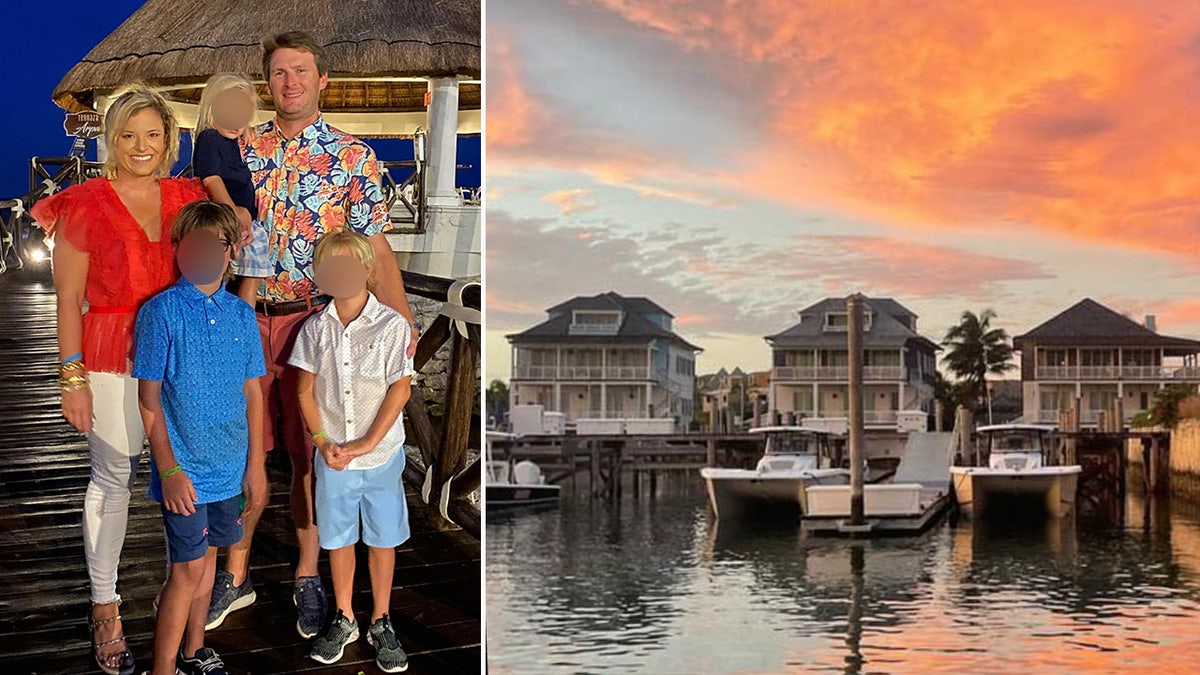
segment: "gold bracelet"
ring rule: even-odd
[[[77,360],[58,365],[58,375],[60,389],[64,392],[74,390],[87,389],[89,384],[88,372],[82,361]]]
[[[66,363],[58,364],[58,373],[60,377],[67,373],[78,371],[86,374],[87,370],[82,360],[74,360]]]

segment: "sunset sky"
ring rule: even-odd
[[[548,307],[574,295],[608,292],[648,296],[675,314],[678,333],[705,349],[696,370],[768,368],[771,354],[762,337],[794,324],[797,310],[822,298],[860,292],[894,297],[919,315],[919,330],[937,342],[964,309],[994,308],[1009,334],[1019,334],[1086,296],[1137,318],[1155,313],[1162,333],[1200,338],[1200,153],[1200,5],[1146,0],[922,3],[840,1],[516,0],[487,7],[487,378],[508,379],[511,350],[502,336],[541,322]]]

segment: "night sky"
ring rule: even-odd
[[[138,0],[105,0],[101,2],[72,2],[10,3],[5,8],[7,27],[2,55],[10,85],[0,111],[0,127],[8,132],[4,151],[0,158],[0,200],[23,196],[28,190],[28,161],[31,156],[63,156],[70,150],[70,141],[63,129],[64,111],[51,101],[52,91],[68,70],[143,3]],[[473,167],[459,171],[459,186],[480,186],[480,142],[478,136],[459,139],[459,164]],[[382,160],[411,160],[411,141],[395,139],[381,140],[368,139]],[[88,159],[95,159],[94,141],[88,148]],[[185,141],[183,145],[185,158],[191,144]]]

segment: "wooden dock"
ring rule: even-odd
[[[691,434],[633,435],[559,435],[529,436],[493,441],[493,457],[498,460],[533,460],[546,474],[548,482],[573,485],[576,490],[581,489],[580,482],[584,482],[588,493],[596,497],[619,498],[627,487],[635,497],[645,492],[655,494],[660,476],[693,474],[698,481],[698,469],[708,466],[752,468],[762,454],[763,435],[759,434],[728,434],[697,433]]]
[[[4,674],[98,673],[88,649],[88,585],[81,533],[81,508],[89,471],[85,440],[61,418],[54,369],[56,355],[54,298],[48,274],[34,270],[0,273],[0,670]],[[411,489],[408,498],[413,537],[398,550],[392,598],[392,618],[399,638],[410,657],[409,673],[480,673],[481,653],[480,542],[476,537],[446,522]],[[251,576],[259,599],[252,607],[234,614],[207,638],[234,673],[378,673],[365,639],[348,648],[342,662],[327,667],[307,658],[309,644],[294,631],[295,613],[291,600],[293,569],[298,553],[288,508],[289,462],[282,453],[272,453],[267,467],[273,495],[256,534]],[[124,598],[125,629],[140,666],[148,667],[153,634],[153,600],[165,575],[165,546],[159,506],[145,497],[149,454],[145,455],[131,504],[129,527],[120,569],[119,589]],[[361,626],[369,619],[370,595],[364,552],[361,548],[355,600]],[[331,593],[329,568],[323,554],[320,571]]]

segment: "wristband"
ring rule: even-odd
[[[320,439],[324,438],[324,439],[328,440],[328,435],[322,430],[316,430],[310,433],[310,437],[314,444],[319,444]]]
[[[160,471],[159,474],[160,479],[164,479],[173,475],[180,473],[182,473],[182,469],[180,465],[176,464],[175,466],[171,468],[164,471]]]
[[[61,365],[65,365],[70,362],[77,361],[81,361],[83,355],[80,353],[76,353],[72,355],[61,361]]]

